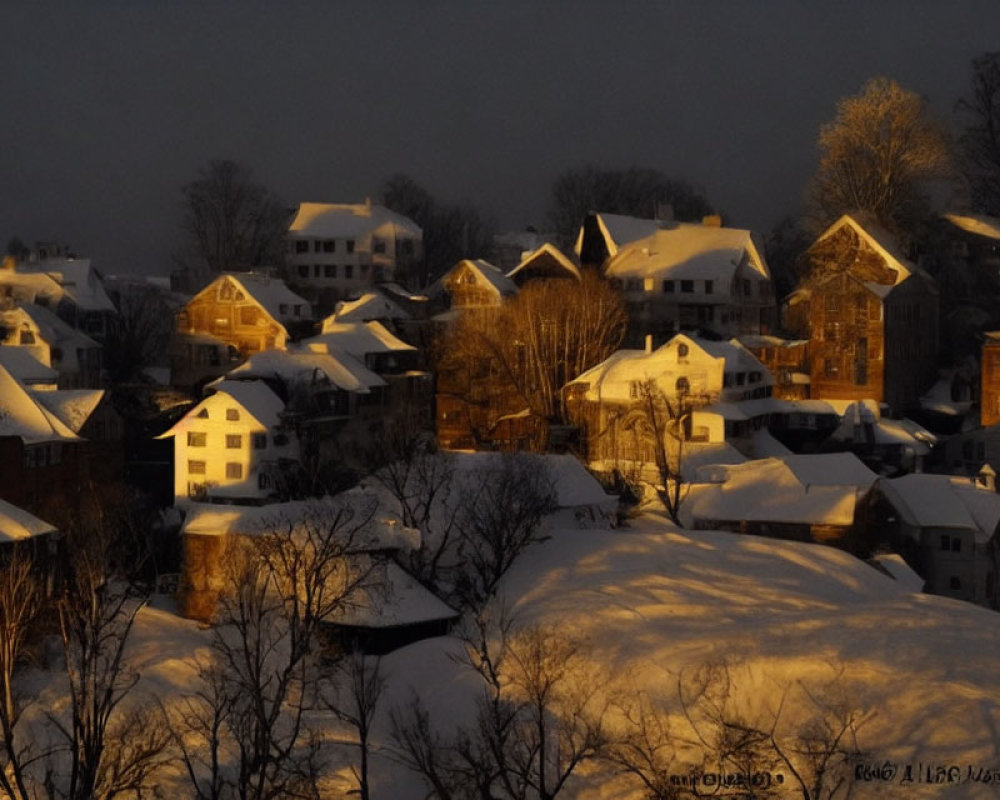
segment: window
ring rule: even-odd
[[[203,408],[197,415],[198,418],[208,419],[209,417],[208,409],[207,408]]]
[[[206,472],[206,462],[198,460],[188,460],[188,474],[204,475]]]
[[[743,295],[750,298],[752,291],[752,282],[748,279],[743,279]]]
[[[309,245],[308,241],[303,240],[299,240],[295,242],[295,252],[300,254],[309,252]]]
[[[283,433],[276,433],[273,437],[273,442],[275,446],[283,446],[287,445],[289,440],[287,435]]]
[[[705,294],[713,294],[714,290],[714,282],[711,280],[705,280]]]
[[[629,388],[629,394],[630,398],[637,398],[639,395],[639,381],[631,381]]]
[[[949,582],[949,588],[956,591],[961,590],[961,581],[959,577],[955,576],[951,576]]]
[[[947,551],[951,549],[951,537],[948,535],[940,535],[940,550]]]
[[[694,280],[680,280],[680,291],[683,293],[693,293],[694,289]]]
[[[346,247],[346,252],[350,254],[350,253],[354,253],[355,249],[355,240],[349,239],[345,241]]]
[[[333,264],[325,265],[325,278],[337,278],[337,266]]]
[[[207,444],[207,434],[203,432],[199,432],[189,431],[187,434],[187,443],[189,447],[205,447]]]
[[[414,250],[412,240],[404,240],[401,244],[401,250],[403,254],[408,255],[412,255]]]
[[[226,420],[231,421],[237,421],[241,418],[238,410],[234,408],[226,408]]]
[[[267,438],[266,434],[262,433],[254,433],[253,436],[253,443],[254,449],[265,449],[267,445]]]
[[[688,357],[689,353],[689,347],[686,343],[680,342],[677,348],[678,363],[685,363],[684,360]]]
[[[384,254],[386,251],[386,244],[384,240],[377,238],[373,238],[372,247],[373,252],[379,254]]]
[[[318,278],[322,276],[321,275],[323,270],[323,265],[316,264],[318,265],[314,265],[314,277]]]
[[[279,304],[279,314],[283,316],[288,314],[288,305],[286,304]]]
[[[690,389],[689,380],[683,376],[678,378],[675,384],[676,393],[680,395],[689,393]]]
[[[303,278],[309,278],[309,265],[299,265],[298,270],[299,276]]]
[[[746,377],[747,377],[745,372],[736,372],[736,385],[741,386],[745,385],[746,381]]]
[[[270,488],[270,479],[268,475],[261,473],[258,477],[258,489],[265,490]]]
[[[251,326],[257,324],[259,319],[263,325],[263,321],[256,306],[249,305],[239,308],[240,324]]]
[[[825,294],[825,310],[830,312],[839,310],[839,296],[834,293]]]
[[[314,252],[321,252],[322,248],[322,243],[320,240],[316,240],[315,242],[314,240],[314,246],[313,248]]]
[[[672,280],[664,280],[662,283],[662,289],[664,293],[673,293],[675,290],[675,282]]]
[[[293,304],[293,315],[296,317],[300,317],[302,314],[302,304]]]
[[[335,252],[335,240],[327,240],[323,242],[323,252],[327,253],[331,253]]]
[[[234,462],[226,462],[226,479],[236,479],[238,480],[243,478],[243,468],[242,464]]]
[[[829,378],[836,378],[839,372],[839,366],[835,360],[830,358],[824,359],[824,375]]]
[[[227,434],[225,438],[227,449],[239,449],[242,445],[242,436],[239,434]]]
[[[345,266],[345,279],[353,279],[353,266],[349,264]]]
[[[761,381],[762,377],[762,373],[758,371],[751,371],[749,374],[749,379],[751,383],[756,383]]]
[[[961,546],[962,542],[960,536],[953,536],[951,544],[951,552],[961,552]]]
[[[25,330],[20,331],[19,343],[22,345],[30,345],[35,344],[35,337],[32,331]]]

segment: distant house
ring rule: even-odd
[[[570,419],[580,428],[582,448],[588,463],[603,472],[636,462],[655,464],[653,445],[638,434],[635,423],[644,382],[651,381],[680,411],[686,441],[699,444],[718,444],[729,441],[749,443],[755,431],[764,429],[772,409],[771,394],[773,381],[768,371],[750,352],[735,342],[716,342],[679,334],[656,350],[621,350],[567,384],[563,391]]]
[[[100,344],[70,325],[47,308],[30,303],[24,304],[0,311],[0,347],[21,347],[42,364],[55,370],[58,375],[56,383],[59,388],[99,388],[102,384],[103,351]]]
[[[518,290],[517,285],[498,268],[484,260],[462,260],[430,287],[427,291],[432,303],[457,311],[468,309],[479,309],[499,306],[505,298],[515,295]]]
[[[896,414],[917,405],[919,396],[935,381],[938,338],[938,291],[932,277],[903,257],[893,237],[864,214],[845,215],[827,229],[804,255],[810,266],[809,276],[786,301],[786,324],[796,334],[809,340],[811,396],[820,399],[874,400],[887,403]]]
[[[662,342],[674,333],[708,331],[726,337],[749,333],[767,333],[773,324],[775,302],[771,277],[761,246],[750,231],[722,227],[718,225],[664,222],[647,236],[618,247],[603,265],[603,274],[621,288],[629,315],[629,341],[633,346],[650,333],[656,342]]]
[[[214,386],[215,392],[196,405],[175,425],[157,438],[174,440],[174,504],[183,505],[210,497],[247,503],[259,503],[274,495],[275,489],[273,471],[284,461],[299,462],[299,444],[281,424],[285,404],[263,380],[250,381],[225,381]]]
[[[331,311],[336,301],[364,292],[379,282],[411,279],[423,257],[422,230],[409,218],[367,200],[361,204],[301,203],[288,229],[286,265],[288,281],[305,293],[325,312]]]
[[[507,232],[495,235],[493,239],[493,246],[488,260],[507,273],[521,263],[525,256],[537,250],[546,244],[555,244],[558,236],[554,233],[541,233],[530,227],[526,230]]]
[[[44,582],[48,593],[50,594],[58,577],[58,563],[59,533],[53,525],[40,519],[22,508],[0,499],[0,566],[16,553],[30,557],[33,572]]]
[[[984,485],[969,479],[944,475],[914,474],[880,481],[879,494],[887,508],[884,532],[888,541],[926,582],[926,591],[1000,609],[997,581],[1000,558],[997,535],[1000,524],[1000,497],[991,484],[993,476]]]
[[[680,507],[684,525],[703,530],[722,530],[833,545],[865,557],[871,548],[871,529],[873,522],[873,488],[878,477],[851,453],[797,455],[750,461],[737,465],[712,465],[699,470],[699,480],[685,487],[689,494]]]
[[[520,261],[506,276],[519,288],[533,280],[580,280],[580,270],[578,266],[557,248],[549,243],[544,243],[538,248],[525,254]]]
[[[655,234],[667,220],[638,218],[630,216],[600,212],[591,212],[585,218],[574,245],[574,252],[584,267],[601,268],[609,258],[616,256],[624,246]]]
[[[807,348],[809,343],[807,339],[789,339],[767,334],[745,334],[738,337],[739,342],[766,366],[774,378],[774,396],[780,399],[791,400],[803,400],[811,398]]]
[[[241,360],[254,353],[273,348],[284,348],[292,337],[288,328],[300,327],[312,320],[312,309],[307,301],[293,292],[279,279],[253,273],[224,273],[199,292],[177,313],[174,338],[171,345],[171,370],[175,386],[194,386],[224,374]]]

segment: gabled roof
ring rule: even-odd
[[[974,532],[977,542],[987,542],[1000,524],[1000,494],[975,485],[967,478],[932,474],[912,474],[880,482],[880,489],[905,521],[912,526],[926,528],[946,528],[970,530]]]
[[[518,277],[534,269],[545,269],[552,273],[552,277],[570,277],[580,281],[581,276],[579,268],[564,254],[555,246],[546,242],[537,249],[524,255],[520,263],[513,269],[507,273],[507,277],[518,284]]]
[[[188,429],[191,423],[199,417],[200,413],[225,404],[236,403],[253,419],[262,427],[271,429],[278,426],[281,421],[280,415],[286,405],[268,386],[264,381],[256,380],[239,381],[235,380],[224,380],[213,385],[214,392],[193,407],[173,426],[167,431],[154,438],[161,439],[168,438]]]
[[[230,278],[237,284],[276,321],[285,322],[297,319],[311,319],[311,306],[308,301],[291,291],[283,280],[258,273],[224,273],[220,278]],[[304,310],[300,317],[295,317],[293,311],[296,304]],[[282,306],[286,309],[283,313]]]
[[[407,320],[411,318],[410,314],[380,292],[368,292],[355,300],[337,302],[334,314],[329,319],[334,322],[365,322],[375,320]]]
[[[6,311],[0,311],[0,319],[15,319],[19,313],[23,313],[37,327],[46,343],[61,346],[64,350],[80,348],[88,349],[101,347],[100,344],[79,330],[72,327],[49,309],[32,303],[25,303]]]
[[[0,365],[6,369],[26,386],[34,384],[55,384],[58,379],[58,371],[43,363],[34,355],[32,346],[6,345],[0,344]]]
[[[7,543],[29,539],[41,535],[55,533],[56,529],[50,524],[38,518],[21,508],[0,499],[0,543]]]
[[[496,293],[500,297],[517,294],[517,285],[498,268],[483,259],[464,259],[457,264],[428,289],[428,293],[434,295],[441,288],[450,290],[454,279],[463,271],[471,275],[475,283],[482,288],[486,288]]]
[[[350,603],[342,604],[324,620],[335,625],[356,628],[372,628],[381,629],[415,625],[431,621],[457,619],[461,614],[444,602],[392,560],[373,565],[375,569],[380,571],[373,587],[364,591],[365,597],[353,599]],[[372,565],[363,563],[359,565],[361,572]],[[369,555],[354,558],[371,559]]]
[[[407,238],[422,238],[422,230],[410,219],[383,206],[369,203],[357,204],[334,204],[305,202],[300,204],[293,220],[289,227],[289,234],[296,237],[331,238],[359,238],[382,228],[386,228],[386,233]]]
[[[83,427],[90,418],[105,395],[105,390],[85,389],[69,390],[31,391],[32,396],[42,405],[54,414],[75,433],[79,434]]]
[[[324,352],[288,351],[272,349],[254,354],[245,362],[228,373],[226,383],[258,379],[276,378],[288,384],[300,382],[311,382],[317,373],[324,376],[335,386],[346,391],[362,393],[368,393],[371,388],[386,385],[383,379],[368,369],[356,358],[346,352],[336,350]]]
[[[630,216],[600,212],[594,212],[592,215],[595,220],[608,252],[611,257],[615,256],[623,246],[647,237],[655,233],[663,223],[659,220],[642,219]],[[573,249],[576,255],[580,256],[583,243],[584,229],[582,225]]]
[[[321,334],[302,341],[301,345],[311,350],[332,349],[343,351],[362,359],[368,354],[416,351],[415,347],[404,342],[389,331],[379,321],[362,322],[341,322],[330,317],[323,321]]]
[[[6,369],[0,366],[0,436],[15,436],[20,438],[27,444],[58,441],[76,441],[80,438],[53,413],[35,399],[32,393]]]
[[[920,270],[903,255],[894,236],[887,231],[870,215],[863,212],[855,212],[850,214],[844,214],[817,238],[817,243],[827,238],[846,226],[851,228],[870,246],[883,257],[886,263],[896,274],[894,285],[898,285]]]
[[[60,286],[66,296],[78,307],[87,311],[99,311],[117,313],[117,310],[107,294],[103,285],[95,270],[91,266],[90,258],[81,259],[51,259],[17,266],[24,274],[45,274]]]
[[[648,236],[621,247],[610,259],[604,273],[611,277],[631,276],[679,279],[705,279],[725,281],[730,278],[741,264],[745,264],[765,278],[769,277],[769,271],[763,255],[763,248],[759,247],[750,231],[693,223],[664,223],[665,227],[658,228]],[[728,292],[728,285],[720,285],[719,291]]]

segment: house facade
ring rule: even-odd
[[[811,397],[820,399],[873,400],[887,403],[897,414],[916,405],[921,394],[935,382],[938,339],[938,293],[932,277],[902,257],[893,238],[873,221],[861,215],[844,215],[821,235],[806,253],[810,276],[786,301],[786,324],[796,335],[809,340]]]

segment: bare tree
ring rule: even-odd
[[[466,312],[452,327],[437,347],[438,369],[469,374],[466,402],[479,403],[477,377],[485,374],[494,385],[486,395],[500,397],[503,405],[491,410],[489,424],[501,415],[520,411],[526,407],[535,415],[550,422],[567,422],[562,386],[605,359],[619,347],[624,337],[627,320],[621,295],[593,272],[586,270],[580,282],[556,281],[538,281],[530,283],[514,298],[498,309]]]
[[[870,212],[890,231],[898,233],[911,227],[925,205],[923,190],[928,181],[950,177],[952,168],[950,143],[943,127],[931,116],[923,99],[889,78],[877,77],[869,80],[859,94],[839,100],[835,119],[821,128],[819,136],[820,163],[809,190],[816,224],[823,228],[843,213],[860,210]]]
[[[320,766],[320,741],[306,721],[306,713],[317,706],[317,685],[322,625],[353,604],[370,602],[379,584],[378,563],[358,553],[375,508],[330,499],[316,502],[299,517],[267,519],[253,537],[234,539],[226,554],[226,590],[220,595],[219,623],[213,632],[213,663],[204,669],[202,689],[184,699],[180,713],[175,715],[175,738],[196,742],[181,750],[189,776],[200,797],[272,798],[315,795]],[[217,755],[224,749],[235,750],[235,768],[225,771]],[[211,755],[206,764],[196,745],[203,742]]]
[[[174,308],[170,306],[163,294],[151,286],[132,286],[123,288],[116,298],[116,305],[118,312],[117,324],[105,343],[105,364],[108,370],[110,379],[115,384],[142,378],[143,369],[166,361],[168,345],[173,327]]]
[[[686,495],[683,473],[684,450],[690,427],[691,401],[686,391],[681,390],[671,399],[654,379],[645,379],[636,385],[637,396],[634,403],[622,419],[620,425],[623,431],[632,432],[632,442],[623,437],[623,446],[628,448],[633,458],[643,461],[650,457],[655,464],[658,480],[655,489],[671,520],[676,524],[680,524],[679,512]]]
[[[24,654],[25,643],[40,609],[42,594],[38,581],[32,571],[32,562],[17,548],[7,561],[0,566],[0,696],[0,783],[0,788],[6,796],[20,800],[28,800],[30,779],[25,773],[34,756],[30,741],[23,741],[20,723],[25,704],[24,693],[17,691],[15,675]]]
[[[282,246],[288,215],[283,206],[267,188],[255,182],[251,170],[247,165],[227,159],[215,159],[200,168],[196,179],[182,187],[183,204],[182,231],[185,245],[174,258],[201,280],[221,271],[247,270],[253,267],[279,265],[283,252]]]
[[[70,759],[67,788],[61,794],[70,800],[110,798],[125,791],[141,791],[164,760],[169,736],[152,712],[147,713],[137,709],[123,710],[123,703],[140,678],[125,658],[125,649],[142,600],[129,585],[108,575],[103,559],[92,551],[78,551],[74,556],[74,566],[65,591],[58,604],[60,628],[65,656],[70,701],[68,722],[52,712],[49,717],[66,742]]]
[[[458,726],[449,737],[433,728],[428,711],[415,699],[409,708],[393,710],[393,736],[401,762],[421,775],[433,795],[441,800],[457,798],[524,800],[528,798],[553,799],[565,791],[569,780],[581,765],[599,756],[608,740],[602,721],[601,679],[590,670],[583,648],[551,628],[533,627],[516,631],[509,615],[495,609],[471,620],[463,662],[480,676],[483,688],[473,725]]]
[[[959,139],[959,143],[963,160],[962,168],[970,187],[973,209],[992,215],[1000,215],[1000,52],[990,52],[972,60],[972,75],[968,94],[959,101],[958,108],[968,121]]]
[[[501,580],[524,550],[531,544],[540,540],[540,528],[543,518],[555,510],[557,497],[554,483],[543,457],[520,453],[501,455],[484,463],[473,471],[466,483],[468,494],[463,500],[457,524],[457,554],[458,572],[453,589],[457,600],[466,608],[480,609],[493,597]]]
[[[370,800],[369,763],[371,748],[371,732],[375,714],[385,687],[385,677],[382,671],[381,657],[365,657],[360,651],[354,651],[340,661],[333,692],[325,695],[324,705],[342,721],[352,726],[358,737],[358,765],[353,770],[361,800]]]

